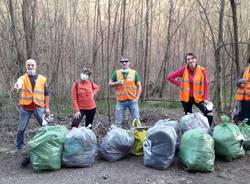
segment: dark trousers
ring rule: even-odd
[[[199,103],[197,103],[195,102],[193,97],[190,97],[188,102],[181,101],[182,105],[184,109],[185,115],[189,114],[187,113],[192,113],[192,108],[193,104],[196,105],[203,114],[206,118],[207,117],[210,127],[211,126],[213,122],[213,116],[206,115],[210,112],[212,111],[208,111],[205,106],[203,101]]]
[[[250,124],[250,101],[248,101],[244,100],[244,102],[243,100],[241,104],[242,112],[243,119],[248,118],[248,124]]]
[[[76,127],[78,127],[80,123],[84,116],[84,115],[86,116],[85,123],[85,127],[86,127],[90,124],[92,125],[93,120],[96,112],[96,108],[89,110],[80,110],[81,115],[78,119],[74,118],[73,119],[72,123],[71,128]]]

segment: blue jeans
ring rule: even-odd
[[[33,113],[39,123],[41,126],[42,124],[42,118],[44,114],[44,108],[42,107],[38,107],[34,110],[26,110],[22,107],[20,107],[19,112],[19,122],[17,135],[16,142],[16,147],[19,151],[21,149],[24,143],[24,133],[28,125],[31,116]]]
[[[121,127],[122,127],[122,123],[124,119],[124,116],[126,108],[128,108],[131,116],[132,118],[132,120],[137,119],[139,119],[139,112],[138,101],[134,101],[129,100],[125,101],[118,101],[116,104],[116,118],[115,123],[116,121],[116,126]]]
[[[242,109],[243,119],[248,118],[248,124],[250,124],[250,101],[244,100],[245,101],[241,101],[241,105]]]

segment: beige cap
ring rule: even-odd
[[[129,59],[124,56],[122,56],[120,60],[120,62],[127,61],[129,61],[127,60]]]

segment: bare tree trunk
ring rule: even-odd
[[[109,0],[108,3],[108,25],[107,40],[107,61],[106,72],[107,70],[106,76],[108,80],[109,78],[109,71],[110,55],[109,43],[110,37],[110,28],[111,22],[110,24],[111,20],[111,0]],[[110,106],[110,88],[108,88],[108,99],[107,97],[108,101],[107,99],[108,109],[108,120],[110,124],[111,122]],[[107,85],[106,82],[105,85]]]
[[[126,0],[123,0],[123,13],[122,28],[122,42],[121,51],[121,55],[124,55],[125,49],[125,31],[126,17]]]
[[[138,66],[138,70],[140,74],[143,74],[143,69],[144,65],[143,67],[144,47],[144,24],[140,24],[139,29],[139,33],[138,37],[139,35],[138,44],[138,64],[139,62]],[[140,21],[142,22],[144,21],[143,17],[144,13],[144,5],[142,0],[141,4],[140,13]],[[141,81],[144,81],[144,75],[141,75]],[[144,92],[143,90],[142,93]]]
[[[221,0],[220,8],[219,25],[218,37],[217,46],[220,48],[215,50],[215,66],[216,70],[215,75],[215,89],[216,93],[215,95],[215,99],[214,101],[217,108],[217,112],[220,113],[222,112],[222,104],[221,100],[223,99],[222,96],[222,90],[221,92],[222,86],[221,87],[222,83],[221,68],[220,58],[221,60],[220,47],[223,43],[223,18],[224,14],[225,0]]]
[[[247,42],[247,48],[246,59],[246,61],[248,57],[249,59],[250,55],[250,37]]]
[[[149,46],[148,53],[149,51],[148,58],[148,66],[146,78],[146,83],[145,88],[146,86],[145,93],[146,98],[149,98],[149,87],[150,89],[149,85],[151,84],[149,84],[150,80],[149,82],[150,77],[151,67],[152,45],[152,38],[153,22],[153,4],[152,0],[150,0],[150,23],[149,38]]]
[[[230,62],[230,90],[229,97],[230,95],[229,104],[229,108],[232,109],[232,101],[234,100],[232,100],[234,88],[233,81],[233,73],[234,67],[233,66],[233,62]]]
[[[23,54],[20,48],[18,41],[18,35],[16,27],[16,19],[13,7],[13,3],[12,0],[9,0],[9,10],[11,21],[11,31],[13,35],[15,46],[15,47],[17,54],[17,58],[16,63],[19,69],[18,72],[20,76],[24,71],[23,72],[23,68],[25,61],[25,59]]]
[[[113,24],[113,31],[112,46],[114,46],[114,53],[113,60],[116,64],[117,63],[119,56],[119,38],[120,32],[116,32],[116,29],[120,27],[120,21],[117,21],[119,12],[120,2],[117,2],[117,8],[115,16],[115,20]],[[113,71],[115,68],[115,64],[111,63],[113,64],[113,69],[112,67]]]
[[[35,28],[36,18],[37,6],[37,2],[38,1],[34,0],[33,1],[32,3],[31,0],[23,0],[22,9],[23,24],[25,36],[26,46],[26,58],[33,58],[33,44],[35,36]]]
[[[148,74],[149,76],[148,71],[148,48],[149,42],[148,44],[149,40],[149,13],[150,9],[149,4],[149,0],[146,0],[146,13],[145,18],[146,26],[145,30],[146,28],[146,39],[145,43],[144,58],[144,70],[143,85],[144,89],[143,94],[143,100],[144,100],[147,93],[148,93],[147,88],[148,90],[147,86],[148,82],[147,79]]]
[[[169,59],[170,50],[171,46],[171,38],[173,22],[172,23],[173,19],[172,21],[174,10],[174,4],[172,0],[170,0],[169,18],[168,21],[167,38],[167,43],[166,50],[164,55],[163,68],[163,72],[161,84],[159,96],[161,98],[163,97],[163,93],[165,89],[166,83],[167,66],[167,63]]]
[[[239,60],[239,53],[238,38],[238,33],[237,18],[237,9],[236,4],[234,0],[230,0],[231,7],[232,11],[233,22],[234,34],[234,43],[235,41],[234,48],[235,52],[234,61],[235,62],[237,75],[239,75],[240,71]]]
[[[94,23],[94,33],[93,40],[92,57],[92,62],[91,64],[94,71],[96,71],[96,64],[97,60],[98,48],[97,44],[98,40],[99,22],[100,15],[99,17],[100,11],[100,7],[99,0],[96,0],[95,5]],[[95,78],[94,79],[95,81]]]

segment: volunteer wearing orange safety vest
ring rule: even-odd
[[[120,59],[120,63],[122,67],[122,68],[112,73],[112,80],[109,81],[109,86],[113,88],[115,90],[116,100],[117,100],[116,107],[116,126],[121,127],[122,127],[122,123],[124,119],[124,115],[126,108],[128,108],[130,112],[132,119],[132,120],[137,119],[139,119],[139,112],[138,101],[140,97],[141,93],[141,84],[139,74],[134,70],[129,68],[130,64],[129,60],[127,58],[123,57]]]
[[[168,80],[172,83],[177,86],[180,86],[180,100],[184,109],[185,113],[185,114],[190,113],[192,113],[192,107],[194,103],[202,112],[208,119],[210,125],[212,124],[213,120],[213,115],[211,111],[206,108],[206,103],[208,103],[208,82],[205,68],[204,68],[197,64],[196,58],[195,54],[191,53],[188,53],[185,58],[187,64],[176,71],[172,72],[167,76],[167,80]],[[176,80],[176,77],[177,78],[181,77],[181,81]]]
[[[42,125],[43,118],[42,120],[44,113],[50,114],[49,105],[49,97],[46,77],[36,73],[37,66],[36,65],[36,61],[32,59],[28,59],[26,62],[26,73],[20,77],[19,78],[15,84],[14,87],[17,91],[19,94],[19,104],[20,108],[19,111],[19,122],[16,143],[16,150],[20,150],[22,147],[24,143],[24,132],[27,127],[31,116],[33,113],[40,125]]]
[[[235,96],[235,100],[240,101],[241,106],[242,118],[243,119],[248,118],[248,124],[250,124],[250,55],[247,62],[248,66],[245,69],[241,71],[240,75],[240,79],[238,80],[237,85],[238,88]]]

